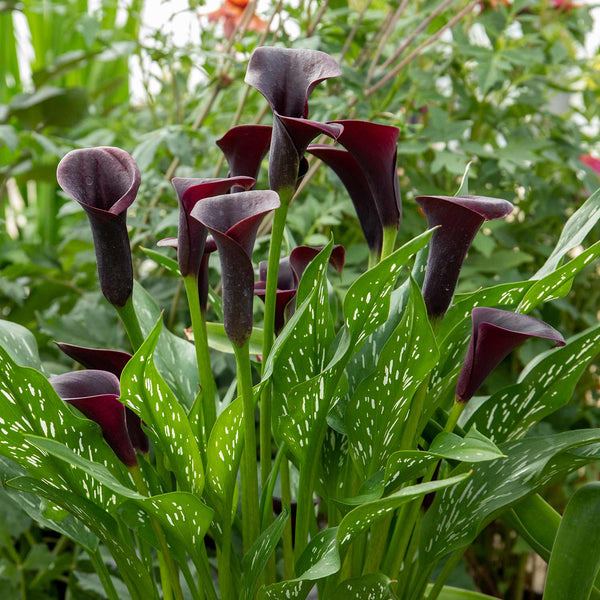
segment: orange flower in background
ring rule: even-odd
[[[242,18],[245,9],[249,3],[249,0],[224,0],[223,4],[216,10],[207,15],[209,22],[223,21],[224,31],[225,36],[229,38],[233,34]],[[259,17],[254,15],[246,29],[260,33],[266,32],[267,23]]]

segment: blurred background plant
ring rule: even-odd
[[[180,336],[188,325],[185,304],[171,270],[167,250],[155,251],[155,241],[176,231],[177,201],[169,181],[172,176],[213,177],[226,175],[226,164],[214,142],[235,124],[269,122],[266,101],[242,82],[248,57],[254,46],[275,44],[324,50],[341,62],[344,81],[327,84],[313,96],[311,117],[362,118],[400,127],[399,163],[404,210],[401,243],[424,230],[426,223],[413,198],[419,194],[453,194],[468,162],[471,193],[507,198],[518,207],[508,222],[492,222],[478,235],[463,269],[459,290],[471,291],[483,285],[528,279],[546,259],[566,219],[599,184],[600,32],[592,35],[591,5],[555,0],[395,0],[293,0],[201,2],[194,0],[7,0],[0,7],[0,317],[33,330],[48,374],[70,369],[51,342],[55,339],[86,346],[128,348],[115,316],[97,290],[92,240],[83,211],[59,192],[55,177],[57,162],[72,148],[114,144],[132,153],[142,172],[142,187],[129,223],[133,230],[136,276],[166,310],[167,325]],[[1,502],[0,517],[15,526],[2,527],[0,583],[24,597],[57,598],[68,588],[71,598],[96,598],[90,564],[79,564],[71,543],[49,541],[29,518],[13,519],[14,503]],[[368,252],[348,196],[338,179],[314,159],[290,211],[286,238],[290,248],[298,244],[323,245],[332,233],[347,250],[347,268],[337,286],[346,287],[365,267]],[[486,531],[467,559],[468,569],[481,591],[516,599],[527,597],[527,552],[500,523],[496,529]],[[567,336],[598,321],[600,271],[592,264],[567,297],[544,307],[537,316],[552,323]],[[593,368],[581,381],[572,404],[540,425],[554,431],[600,424],[598,372]],[[534,342],[499,368],[486,387],[492,393],[538,351]],[[552,503],[560,509],[569,495],[569,485],[554,489]],[[228,380],[229,357],[216,364],[218,382]],[[258,240],[256,259],[265,259],[267,238]],[[29,569],[38,570],[35,577],[24,577]],[[268,187],[263,172],[259,187]]]

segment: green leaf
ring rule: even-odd
[[[429,230],[413,239],[387,257],[378,264],[356,280],[350,287],[345,296],[343,309],[345,324],[350,332],[355,347],[359,346],[365,339],[387,320],[390,307],[390,296],[402,268],[411,256],[427,245],[433,232]]]
[[[382,348],[375,371],[357,386],[346,407],[345,422],[350,448],[356,465],[359,469],[363,478],[367,478],[384,467],[389,456],[400,443],[412,397],[423,380],[437,363],[438,353],[434,335],[427,315],[427,311],[418,285],[410,277],[410,292],[408,304],[401,321]]]
[[[533,425],[565,404],[570,400],[576,384],[586,367],[600,351],[600,326],[595,326],[569,339],[566,346],[549,350],[535,358],[523,371],[517,384],[507,387],[494,394],[481,404],[467,422],[496,442],[515,439],[523,436]]]
[[[528,495],[538,491],[560,476],[578,468],[592,458],[565,453],[600,441],[600,429],[567,432],[539,438],[531,438],[503,443],[499,447],[506,457],[487,462],[473,464],[470,478],[451,489],[444,490],[436,496],[433,504],[424,517],[419,555],[428,563],[436,561],[445,555],[471,542],[486,524],[498,514]]]
[[[207,322],[206,324],[209,346],[213,349],[224,353],[233,354],[234,350],[230,341],[225,332],[224,325],[220,323]],[[263,329],[253,327],[249,342],[249,351],[251,355],[262,355]]]
[[[463,196],[469,194],[469,172],[473,161],[469,161],[466,165],[462,179],[459,188],[454,196]]]
[[[31,367],[40,371],[43,371],[39,355],[35,336],[27,329],[18,324],[3,320],[0,320],[0,345],[19,366]]]
[[[162,321],[160,317],[149,336],[127,364],[121,376],[121,400],[140,417],[145,424],[150,438],[161,450],[164,456],[168,457],[171,468],[175,475],[180,489],[201,495],[204,483],[204,471],[199,449],[186,414],[169,387],[158,373],[153,361],[153,356],[162,327]]]
[[[240,600],[252,600],[261,575],[270,557],[273,553],[278,542],[282,535],[289,516],[288,511],[284,509],[271,525],[265,530],[261,534],[244,556],[242,562],[242,570],[241,591]]]
[[[154,355],[155,362],[159,372],[172,390],[181,404],[189,409],[192,405],[199,389],[199,379],[194,344],[175,335],[165,328],[161,333]],[[161,316],[161,312],[151,296],[142,286],[134,281],[133,301],[136,314],[143,332],[146,337],[156,324],[157,319]]]
[[[396,599],[390,589],[390,580],[387,576],[380,574],[370,574],[357,578],[346,580],[339,585],[334,592],[333,597],[347,600],[381,600]]]
[[[448,586],[444,586],[441,591],[438,597],[438,600],[495,600],[495,597],[493,597],[476,592],[452,587]],[[429,591],[432,586],[428,586]]]
[[[568,220],[563,230],[556,246],[550,256],[544,264],[533,277],[533,279],[540,279],[556,270],[565,254],[580,244],[595,225],[600,217],[600,189],[598,189],[587,200]]]
[[[591,482],[578,489],[569,501],[562,518],[551,554],[544,593],[543,600],[562,600],[567,597],[571,600],[588,600],[600,568],[600,502],[600,482]]]
[[[527,292],[517,308],[518,312],[526,313],[530,312],[533,308],[543,302],[559,297],[565,296],[570,291],[570,284],[575,275],[600,255],[600,242],[597,242],[570,262],[547,275],[541,279],[536,280],[534,284]]]
[[[312,588],[315,581],[337,573],[341,567],[337,541],[337,527],[328,527],[317,534],[309,543],[301,555],[296,565],[296,571],[302,574],[295,579],[265,586],[259,589],[257,600],[281,600],[282,598],[304,600]]]
[[[155,262],[166,269],[168,271],[174,274],[174,275],[181,276],[181,275],[177,261],[166,255],[159,252],[158,251],[140,246],[140,250],[147,256]]]
[[[443,432],[436,436],[430,446],[428,452],[439,455],[447,459],[456,460],[473,463],[497,459],[503,456],[502,452],[498,448],[495,444],[475,429],[473,427],[464,438],[453,433]]]

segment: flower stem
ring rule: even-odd
[[[286,523],[283,534],[284,579],[289,580],[295,578],[294,555],[292,537],[292,524],[290,518]],[[282,504],[289,509],[291,514],[291,493],[289,463],[286,455],[282,460],[280,470],[281,482]]]
[[[381,257],[381,261],[388,256],[393,252],[395,244],[397,233],[397,229],[394,227],[387,227],[383,229],[383,239]]]
[[[145,337],[141,329],[133,304],[132,296],[131,295],[123,307],[115,306],[115,308],[123,324],[134,351],[137,351],[144,341]]]
[[[200,306],[197,278],[192,275],[184,277],[184,281],[192,324],[200,384],[202,389],[202,409],[204,417],[205,443],[208,438],[216,420],[216,404],[217,388],[212,371],[206,326],[206,322]]]
[[[103,560],[97,547],[94,551],[88,549],[88,554],[95,571],[101,582],[108,600],[119,600],[119,596],[115,588],[106,565]]]
[[[149,518],[160,548],[158,554],[162,585],[163,589],[163,600],[170,600],[173,598],[176,600],[183,600],[183,593],[180,584],[177,569],[169,551],[166,539],[159,522],[152,515]],[[142,495],[147,497],[151,496],[138,464],[128,468],[138,491]]]
[[[238,385],[238,394],[242,396],[244,428],[244,451],[242,457],[242,500],[243,548],[246,553],[258,536],[259,520],[259,502],[257,472],[255,417],[255,410],[250,357],[249,350],[249,341],[243,347],[234,346],[236,361]]]

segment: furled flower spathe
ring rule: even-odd
[[[251,258],[258,227],[266,215],[280,206],[279,196],[274,192],[254,190],[211,197],[197,203],[190,214],[209,230],[216,244],[221,259],[223,307],[223,321],[226,333],[230,340],[239,347],[244,346],[251,334],[253,322],[253,300],[254,272]]]
[[[138,463],[136,454],[128,432],[125,413],[125,407],[118,399],[120,395],[119,379],[112,373],[105,371],[91,369],[61,374],[50,378],[50,382],[59,396],[64,400],[75,407],[89,419],[97,423],[101,428],[104,438],[120,460],[128,467],[135,467]]]
[[[123,150],[113,147],[99,147],[70,151],[59,163],[57,173],[58,183],[65,192],[79,203],[85,211],[89,220],[93,236],[100,283],[103,294],[110,303],[118,307],[123,307],[131,295],[133,287],[133,275],[130,245],[126,225],[126,210],[133,203],[140,185],[140,174],[137,165],[131,156]]]
[[[314,88],[324,80],[342,75],[339,66],[333,58],[325,53],[313,50],[258,47],[253,53],[249,63],[245,81],[260,92],[271,106],[274,116],[269,165],[269,180],[271,188],[283,194],[286,202],[290,199],[297,184],[306,171],[306,162],[304,154],[308,145],[317,135],[324,134],[337,139],[343,128],[338,124],[324,124],[308,120],[308,100]]]
[[[514,349],[531,337],[536,337],[551,340],[558,346],[565,346],[565,341],[562,335],[548,324],[530,316],[493,308],[477,307],[472,310],[472,334],[466,357],[458,379],[456,390],[456,399],[461,402],[466,402],[472,397],[499,363]]]
[[[502,218],[511,213],[514,207],[510,202],[502,199],[479,196],[418,196],[416,201],[424,211],[429,228],[438,227],[432,235],[423,289],[423,294],[429,317],[439,318],[443,316],[451,302],[463,262],[473,239],[484,221]]]

